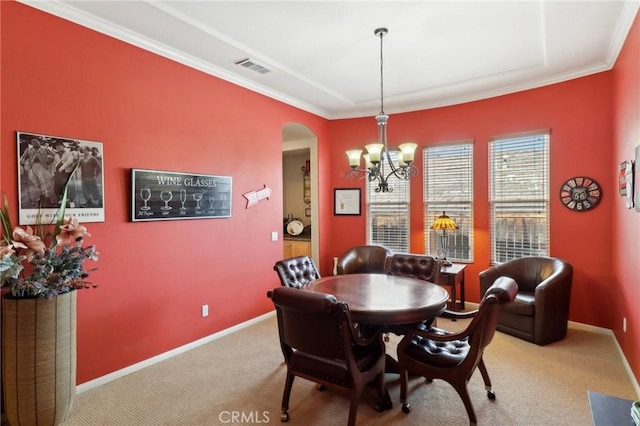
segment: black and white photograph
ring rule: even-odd
[[[228,176],[218,176],[154,170],[132,169],[132,221],[178,220],[182,219],[225,218],[231,217],[232,185],[232,178]]]
[[[19,224],[24,225],[53,222],[61,205],[65,185],[68,181],[65,215],[77,217],[80,222],[101,222],[105,221],[103,165],[103,144],[99,142],[24,132],[17,132],[18,174],[19,212]]]

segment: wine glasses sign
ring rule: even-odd
[[[191,218],[218,218],[231,217],[232,181],[231,176],[220,176],[139,169],[132,169],[132,204],[131,212],[133,221],[190,219]]]

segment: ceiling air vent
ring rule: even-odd
[[[234,63],[236,64],[249,69],[250,69],[259,73],[264,74],[271,72],[272,71],[268,69],[263,66],[256,63],[247,58],[244,59]]]

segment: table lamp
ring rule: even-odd
[[[458,227],[453,219],[446,215],[443,210],[443,214],[436,218],[436,219],[432,224],[430,228],[436,231],[440,230],[442,232],[440,236],[440,243],[441,247],[437,254],[440,261],[442,265],[449,266],[453,263],[447,260],[448,240],[448,236],[446,232],[449,231],[458,229]]]

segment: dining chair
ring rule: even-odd
[[[298,256],[277,261],[273,268],[276,272],[280,280],[282,286],[297,288],[302,288],[309,284],[313,280],[320,278],[320,275],[314,261],[308,256]]]
[[[426,255],[407,253],[395,253],[388,258],[385,265],[384,272],[389,275],[403,276],[431,282],[437,284],[440,274],[440,263],[434,257]]]
[[[349,425],[355,425],[358,407],[362,393],[368,383],[375,380],[379,401],[376,406],[376,410],[381,411],[391,408],[392,404],[385,383],[385,346],[379,334],[363,339],[356,333],[347,304],[340,302],[332,295],[299,290],[287,287],[280,287],[269,291],[267,295],[272,301],[276,309],[280,342],[287,369],[285,385],[282,400],[281,421],[289,421],[289,402],[295,376],[312,381],[324,386],[346,390],[350,393]]]
[[[362,245],[350,248],[337,259],[336,268],[337,275],[361,273],[383,273],[386,261],[392,254],[391,250],[383,246],[375,245]]]
[[[471,424],[477,424],[477,418],[468,392],[467,385],[476,368],[480,370],[489,399],[494,400],[495,396],[483,358],[484,349],[491,341],[495,333],[499,312],[503,305],[514,300],[518,290],[518,285],[513,279],[506,277],[499,277],[486,292],[477,310],[466,312],[445,311],[440,317],[461,319],[472,318],[466,329],[460,332],[450,333],[440,330],[425,330],[420,327],[407,328],[405,335],[398,345],[397,352],[401,386],[400,397],[403,412],[410,413],[410,405],[407,401],[408,374],[423,376],[429,383],[434,379],[441,379],[451,384],[460,396],[465,407]]]
[[[387,259],[384,270],[387,275],[403,276],[430,282],[438,284],[441,266],[440,262],[432,256],[407,253],[395,253]],[[425,328],[426,328],[435,320],[429,319]]]

